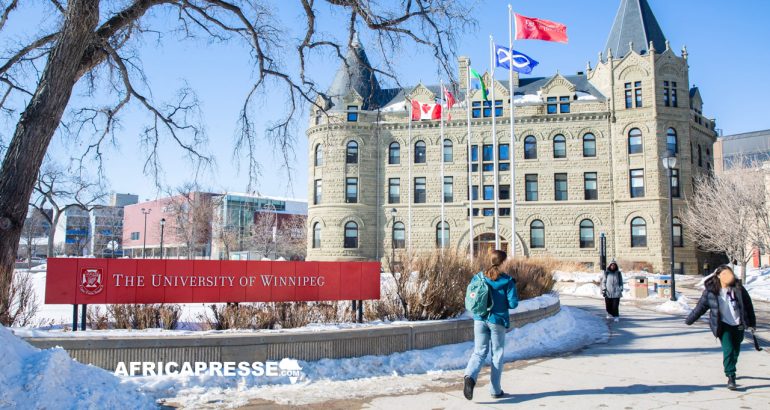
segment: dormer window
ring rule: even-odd
[[[315,113],[315,125],[319,125],[321,123],[322,119],[322,111],[320,110],[316,110]]]
[[[480,118],[483,116],[485,118],[491,117],[492,109],[492,102],[487,100],[483,101],[476,101],[472,102],[472,118]],[[503,100],[495,100],[495,116],[500,118],[503,114]]]
[[[547,97],[546,101],[547,103],[547,114],[570,113],[570,102],[571,98],[568,96],[561,96],[559,97]]]
[[[354,105],[351,105],[347,106],[347,121],[350,122],[357,122],[358,120],[358,106]]]

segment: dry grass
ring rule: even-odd
[[[157,304],[141,305],[136,304],[132,305],[108,305],[106,315],[113,320],[113,328],[118,329],[137,329],[160,328],[169,330],[176,329],[181,313],[181,306],[173,304]]]
[[[198,317],[200,321],[206,324],[208,328],[217,330],[236,329],[270,329],[293,328],[304,326],[310,323],[326,323],[344,321],[345,313],[349,311],[344,308],[344,302],[275,302],[273,303],[259,303],[219,305],[213,304],[209,306],[212,316],[205,313]]]

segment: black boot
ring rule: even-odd
[[[468,400],[472,400],[473,396],[473,390],[475,386],[475,380],[468,376],[465,376],[464,379],[464,391],[463,389],[464,397]]]
[[[737,390],[736,379],[736,377],[734,376],[728,376],[727,388],[730,390]]]

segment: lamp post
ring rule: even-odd
[[[144,215],[144,226],[143,239],[142,258],[145,258],[146,242],[147,221],[147,216],[151,211],[151,209],[149,209],[141,208],[141,211]]]
[[[165,218],[162,218],[160,222],[161,229],[160,242],[160,257],[162,260],[163,256],[163,252],[164,234]]]
[[[676,165],[676,157],[670,154],[662,159],[663,166],[666,170],[668,185],[669,213],[670,252],[671,288],[671,301],[676,301],[676,289],[675,268],[674,235],[673,212],[672,179],[673,171]]]
[[[392,246],[391,259],[391,265],[392,267],[395,259],[395,234],[394,236],[395,230],[394,231],[395,225],[395,220],[397,212],[397,208],[392,208],[390,212],[392,217],[392,223],[391,242]]]

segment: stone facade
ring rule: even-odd
[[[309,161],[308,260],[380,260],[392,252],[393,222],[405,224],[405,246],[419,252],[437,249],[437,229],[441,220],[442,162],[445,141],[451,141],[451,161],[443,162],[443,176],[452,177],[453,201],[444,204],[444,219],[449,225],[449,247],[469,251],[471,238],[477,242],[494,237],[495,216],[484,216],[484,209],[494,209],[494,200],[483,200],[483,185],[494,185],[495,170],[508,161],[496,155],[488,172],[483,165],[483,145],[508,144],[513,155],[516,229],[515,242],[517,256],[548,256],[590,264],[599,263],[599,233],[606,233],[608,254],[622,262],[649,263],[657,272],[670,270],[667,174],[660,159],[668,155],[667,134],[675,130],[680,194],[674,201],[674,215],[678,214],[692,191],[694,177],[712,168],[711,148],[716,138],[714,121],[695,117],[703,109],[699,93],[690,90],[687,50],[677,55],[664,39],[649,39],[644,51],[630,43],[624,55],[615,57],[610,46],[606,56],[600,55],[596,66],[571,77],[558,74],[540,79],[514,77],[515,139],[512,145],[510,135],[511,102],[508,81],[492,81],[487,73],[483,80],[503,105],[503,113],[496,118],[496,143],[492,133],[492,117],[471,118],[471,142],[468,138],[466,99],[481,104],[481,90],[465,88],[467,58],[459,59],[461,86],[456,92],[459,102],[450,112],[451,121],[429,121],[409,122],[409,100],[431,103],[441,96],[438,87],[421,85],[405,90],[376,90],[376,96],[349,84],[329,100],[318,99],[328,110],[314,112],[308,129]],[[676,261],[683,263],[684,273],[699,273],[710,256],[700,254],[685,234],[682,246],[676,249]],[[498,225],[501,247],[507,248],[511,240],[511,199],[498,199]],[[644,196],[631,198],[630,170],[643,170]],[[646,226],[646,245],[632,246],[631,224],[635,218]],[[584,188],[586,173],[597,173],[598,199],[587,199]],[[567,200],[556,200],[554,174],[567,174]],[[525,175],[537,175],[538,200],[526,201]],[[414,178],[426,178],[426,203],[414,203]],[[479,191],[472,207],[480,209],[469,230],[469,178]],[[568,97],[568,112],[549,113],[549,97]],[[583,220],[593,224],[593,246],[581,246],[580,233]],[[544,247],[533,247],[531,226],[537,220],[544,226]],[[399,178],[400,196],[398,203],[389,203],[389,180]],[[469,145],[478,146],[478,170],[469,173]],[[532,135],[536,141],[536,158],[525,159],[525,140]],[[357,229],[357,243],[345,243],[345,226],[353,221]],[[503,166],[497,175],[499,187],[511,185],[511,172]],[[356,178],[356,204],[346,200],[348,178]],[[349,66],[361,61],[364,49],[356,42],[351,50]],[[414,156],[418,142],[426,143],[426,163],[415,163]],[[641,149],[631,154],[629,136],[641,130]],[[555,156],[558,135],[566,139],[566,158]],[[584,152],[585,136],[595,136],[595,155]],[[395,141],[400,147],[398,164],[390,164],[390,147]],[[353,140],[357,146],[357,161],[348,161],[348,145]],[[648,8],[646,0],[622,1]],[[627,85],[631,96],[631,108],[626,107]],[[321,196],[315,201],[317,180],[321,187]],[[640,91],[641,107],[636,104],[636,89]],[[655,43],[665,44],[665,50],[655,50]]]

